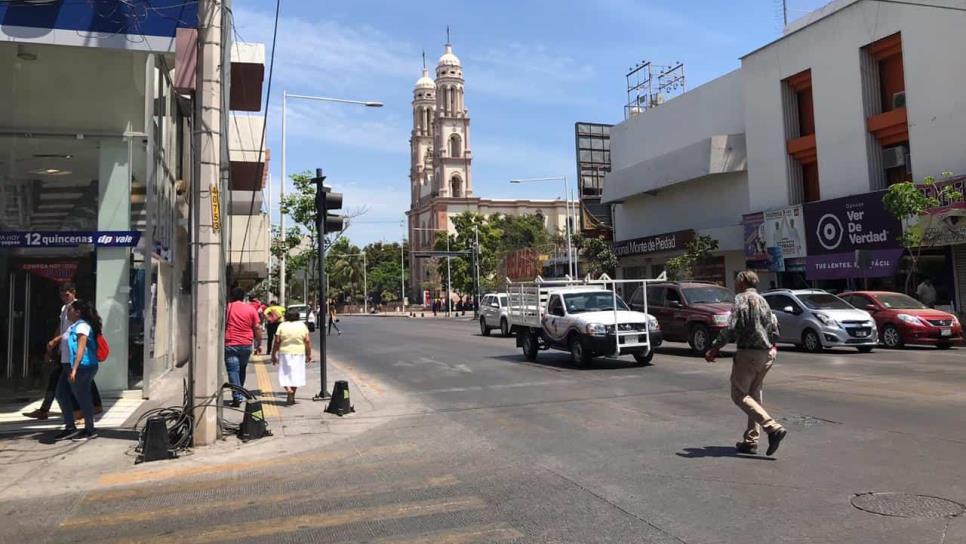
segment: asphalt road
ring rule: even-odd
[[[631,359],[601,359],[589,369],[574,368],[565,352],[542,352],[536,363],[525,362],[511,338],[481,337],[474,322],[421,319],[343,317],[343,336],[330,338],[332,364],[352,375],[356,413],[333,422],[362,429],[337,439],[319,434],[318,422],[305,426],[305,434],[236,450],[237,466],[170,467],[180,478],[97,490],[74,496],[3,506],[8,521],[32,515],[57,529],[43,533],[54,542],[359,542],[445,544],[513,542],[566,543],[687,543],[804,542],[932,544],[966,542],[966,517],[955,515],[966,501],[966,350],[846,351],[812,355],[783,350],[765,385],[765,404],[790,431],[776,458],[735,455],[733,446],[743,430],[744,418],[731,402],[728,389],[729,359],[710,366],[678,344],[663,348],[649,367],[636,366]],[[884,516],[858,509],[852,505],[897,515]],[[869,492],[891,492],[911,495],[863,495]],[[293,439],[306,451],[293,454]]]

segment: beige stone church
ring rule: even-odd
[[[473,190],[472,163],[474,159],[470,134],[470,115],[464,101],[464,77],[460,59],[455,55],[451,44],[447,43],[443,54],[438,60],[435,80],[431,79],[425,64],[413,92],[413,126],[411,134],[411,203],[408,212],[409,238],[414,251],[433,249],[437,231],[454,232],[451,218],[467,211],[488,215],[500,214],[509,215],[540,214],[545,218],[547,229],[563,232],[566,227],[567,209],[565,200],[525,200],[489,199],[476,196]],[[413,303],[424,303],[425,291],[431,296],[446,296],[440,289],[441,281],[445,279],[445,264],[435,265],[433,260],[410,256],[411,292],[417,296]],[[546,184],[547,194],[560,194],[559,186]]]

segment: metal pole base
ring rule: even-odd
[[[313,396],[312,400],[315,401],[322,401],[327,400],[331,398],[331,394],[327,391],[325,390],[321,390],[317,395]]]

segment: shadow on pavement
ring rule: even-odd
[[[738,453],[734,447],[714,446],[706,446],[699,448],[686,448],[681,452],[676,453],[677,456],[691,459],[700,458],[721,458],[726,457],[747,459],[775,461],[773,458],[756,455]]]
[[[551,354],[542,354],[533,362],[527,361],[522,354],[509,354],[490,357],[491,359],[545,368],[549,370],[570,370],[586,372],[635,368],[643,367],[628,355],[620,359],[600,357],[595,358],[591,364],[585,367],[576,366],[567,354],[560,352]]]

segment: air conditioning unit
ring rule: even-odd
[[[906,101],[905,92],[901,91],[893,94],[892,99],[892,105],[893,109],[902,108],[906,107]]]
[[[898,167],[902,167],[906,165],[906,154],[903,146],[898,146],[890,148],[883,149],[883,165],[886,170]]]

